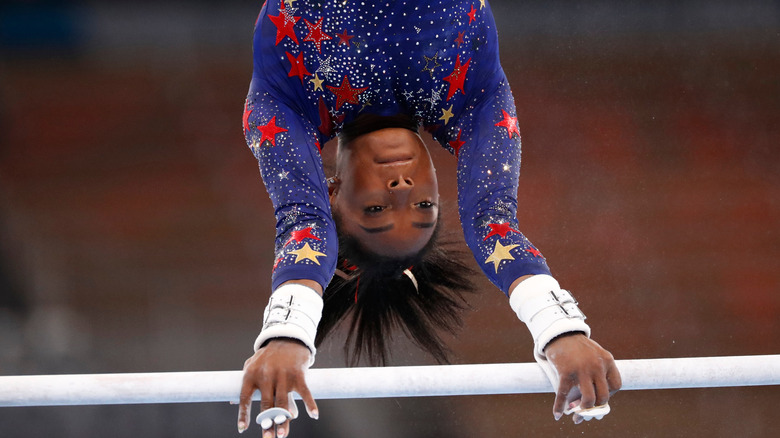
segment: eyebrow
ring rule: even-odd
[[[360,225],[361,229],[368,233],[379,233],[384,232],[390,230],[394,228],[394,224],[391,224],[384,226],[372,228],[368,228]],[[435,226],[436,222],[429,222],[425,223],[417,222],[412,222],[413,227],[422,229],[431,228]]]

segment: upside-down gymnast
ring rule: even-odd
[[[351,315],[347,352],[355,365],[363,353],[373,365],[383,363],[386,356],[385,340],[392,329],[400,327],[418,345],[443,362],[447,352],[435,330],[452,330],[458,326],[464,293],[473,289],[468,268],[439,241],[439,196],[435,170],[418,130],[425,129],[457,158],[458,207],[465,240],[485,275],[509,297],[509,305],[528,327],[535,342],[534,355],[557,390],[553,408],[555,420],[572,411],[575,423],[608,413],[608,399],[622,384],[611,354],[590,339],[590,330],[571,295],[551,275],[543,255],[520,233],[516,218],[520,152],[520,137],[513,96],[499,61],[497,32],[486,0],[460,0],[359,2],[351,0],[267,0],[255,22],[253,75],[244,110],[243,129],[248,144],[259,163],[262,178],[273,204],[277,223],[271,295],[253,355],[245,363],[238,418],[239,431],[248,428],[252,393],[261,390],[261,411],[277,408],[297,412],[291,393],[299,393],[310,416],[318,418],[317,406],[304,380],[305,370],[313,364],[316,347],[341,319]],[[323,169],[321,146],[337,135],[336,174],[328,179]],[[289,420],[285,415],[263,421],[264,437],[289,435]]]

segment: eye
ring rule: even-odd
[[[364,213],[369,214],[374,214],[379,213],[385,210],[386,206],[375,205],[364,208]]]
[[[420,208],[426,209],[430,209],[437,205],[436,204],[430,201],[425,200],[427,201],[422,201],[416,204],[415,205]]]

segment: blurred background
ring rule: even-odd
[[[262,1],[103,2],[5,0],[0,7],[0,375],[240,369],[251,351],[269,291],[274,223],[255,160],[242,140],[241,115],[251,73],[251,33]],[[546,255],[556,277],[579,298],[597,340],[619,359],[780,353],[780,5],[775,1],[496,1],[491,2],[499,28],[503,63],[516,97],[524,149],[520,194],[522,230]],[[613,412],[606,420],[573,427],[568,418],[556,423],[551,415],[553,395],[530,395],[336,401],[320,401],[321,420],[298,419],[292,426],[293,437],[627,436],[771,437],[779,433],[775,411],[780,398],[779,387],[620,392],[612,401]],[[236,408],[226,403],[0,409],[0,437],[236,437]],[[483,292],[473,297],[462,335],[450,339],[455,363],[532,362],[532,340],[497,289],[480,277]],[[455,205],[454,159],[431,142],[451,232],[461,240]],[[430,359],[399,338],[392,365],[430,364]],[[337,336],[319,352],[317,367],[343,367],[342,341]],[[260,436],[256,425],[247,434]]]

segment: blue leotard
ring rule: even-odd
[[[258,160],[261,174],[275,209],[276,225],[275,262],[272,277],[272,289],[290,279],[314,279],[325,288],[334,273],[339,245],[329,203],[328,191],[320,153],[322,145],[358,116],[365,113],[388,116],[406,113],[457,157],[458,208],[466,242],[485,273],[505,294],[514,280],[525,274],[550,274],[543,255],[519,232],[516,216],[521,144],[513,96],[499,61],[496,27],[487,1],[437,0],[425,1],[269,0],[262,8],[254,27],[254,71],[244,111],[243,126],[247,142]]]

